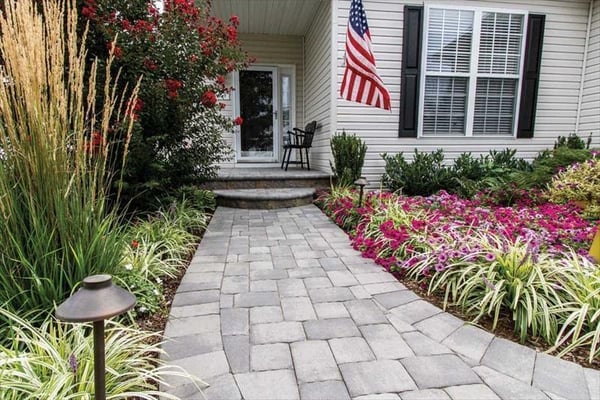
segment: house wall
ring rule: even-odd
[[[329,141],[333,125],[332,120],[335,116],[332,112],[331,97],[332,93],[331,64],[332,55],[331,46],[332,29],[331,25],[332,9],[330,1],[323,1],[320,6],[305,38],[305,112],[304,119],[307,123],[314,120],[318,121],[318,128],[315,135],[311,152],[311,166],[317,169],[325,171],[329,170],[330,148]]]
[[[593,4],[590,34],[590,38],[588,46],[588,57],[586,61],[586,70],[583,89],[583,99],[582,97],[579,131],[582,136],[591,133],[596,136],[600,136],[600,0],[594,0]]]
[[[261,65],[274,66],[280,64],[294,65],[296,72],[295,86],[296,94],[296,109],[295,122],[297,126],[303,126],[304,122],[304,65],[303,36],[274,35],[254,34],[245,33],[239,35],[243,50],[247,52],[250,57],[254,57],[257,61],[252,65]],[[235,132],[230,132],[223,135],[225,142],[233,148],[235,148]],[[225,115],[234,116],[233,101],[234,95],[226,102]],[[236,165],[233,158],[227,162],[220,165],[225,168],[238,166],[245,167],[249,164]]]
[[[358,134],[369,145],[363,173],[373,186],[378,185],[385,165],[379,154],[405,152],[409,158],[415,147],[422,151],[432,151],[438,148],[444,148],[447,159],[453,159],[463,152],[486,153],[491,149],[516,148],[520,157],[532,158],[539,150],[552,146],[557,136],[566,135],[575,131],[589,9],[589,1],[530,0],[462,1],[438,0],[426,3],[440,5],[458,5],[525,10],[546,15],[546,20],[535,130],[535,137],[531,139],[461,137],[445,138],[398,138],[401,63],[402,59],[403,9],[405,4],[418,4],[418,1],[393,0],[363,0],[368,19],[378,71],[391,94],[392,104],[391,112],[340,99],[337,102],[337,129]],[[336,91],[339,89],[344,70],[345,36],[350,0],[334,0],[337,25],[336,55],[337,73]],[[593,80],[594,73],[590,67],[588,98],[595,95],[593,84],[598,85],[598,80]],[[596,146],[600,145],[600,139],[597,134],[594,140]]]

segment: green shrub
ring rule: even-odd
[[[554,149],[560,148],[562,147],[572,149],[589,149],[591,144],[592,138],[591,133],[586,141],[585,141],[576,134],[571,132],[567,137],[559,136],[554,144]]]
[[[10,327],[10,341],[6,346],[0,345],[0,398],[4,400],[39,399],[68,399],[91,400],[94,389],[93,362],[93,338],[89,324],[67,324],[48,319],[38,328],[18,316],[0,308],[0,319],[6,320]],[[156,385],[164,381],[170,376],[179,379],[188,379],[199,387],[207,386],[202,381],[191,376],[178,367],[164,365],[159,356],[164,353],[160,348],[161,343],[156,340],[158,335],[108,321],[106,331],[106,393],[112,399],[177,399],[177,397],[156,389]]]
[[[590,205],[596,210],[600,205],[600,158],[594,158],[584,162],[574,164],[555,175],[550,184],[548,190],[548,197],[550,201],[561,204],[571,201],[578,201],[585,202],[586,213]],[[600,215],[591,215],[596,218]]]
[[[384,154],[382,156],[386,163],[385,172],[382,183],[393,191],[401,190],[404,195],[420,195],[425,196],[433,194],[441,190],[451,190],[457,185],[453,174],[450,168],[443,164],[444,158],[443,150],[439,149],[431,153],[423,153],[415,149],[413,161],[409,163],[406,161],[402,152],[392,156]]]
[[[333,172],[337,179],[337,185],[346,187],[353,186],[355,181],[360,178],[367,149],[367,145],[356,135],[348,135],[343,130],[342,133],[333,135],[330,141],[331,150],[334,163],[330,163]]]
[[[110,191],[113,162],[110,158],[113,140],[126,150],[133,124],[130,105],[135,103],[137,88],[129,99],[124,92],[114,90],[114,82],[110,76],[112,57],[107,62],[104,82],[98,84],[104,103],[97,103],[95,92],[85,92],[84,87],[88,82],[96,86],[97,63],[86,69],[87,56],[80,44],[83,37],[77,33],[75,2],[35,1],[5,2],[1,22],[0,50],[3,65],[0,73],[0,86],[0,147],[2,154],[0,165],[0,238],[0,302],[13,311],[37,309],[51,310],[56,302],[61,302],[85,276],[97,273],[112,273],[121,256],[119,217],[110,211],[106,195]]]

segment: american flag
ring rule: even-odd
[[[389,110],[391,109],[390,95],[383,82],[377,73],[375,59],[371,47],[371,40],[365,11],[361,0],[352,0],[347,31],[345,63],[345,70],[340,89],[341,96],[345,99]]]

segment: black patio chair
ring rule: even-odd
[[[285,163],[285,170],[287,171],[290,163],[295,164],[300,164],[302,169],[304,166],[303,149],[306,156],[306,161],[307,169],[310,170],[309,155],[308,151],[312,146],[313,139],[317,125],[317,121],[312,121],[305,126],[304,130],[297,128],[293,128],[293,131],[287,131],[287,139],[285,136],[283,145],[284,151],[281,167],[283,169]],[[291,152],[295,149],[299,149],[300,160],[290,161]]]

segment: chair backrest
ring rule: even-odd
[[[304,130],[305,134],[304,135],[304,139],[302,145],[304,147],[308,147],[308,148],[312,147],[312,143],[313,139],[316,129],[317,125],[317,121],[312,121],[306,125]]]

